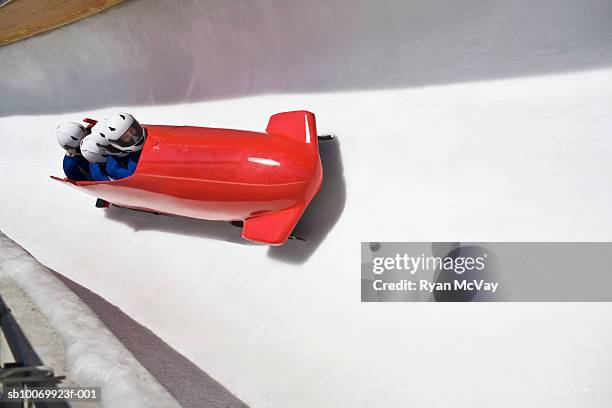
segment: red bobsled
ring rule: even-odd
[[[147,132],[147,138],[135,173],[127,178],[109,181],[76,181],[65,178],[52,178],[117,206],[140,210],[211,220],[243,221],[242,237],[251,241],[273,245],[281,245],[286,242],[307,206],[319,190],[322,182],[322,168],[318,149],[315,116],[306,110],[274,114],[270,119],[265,133],[226,129],[184,126],[143,125]]]

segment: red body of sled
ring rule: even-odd
[[[274,114],[270,119],[265,133],[202,127],[145,125],[147,138],[135,173],[128,178],[110,181],[76,181],[51,177],[96,197],[122,207],[210,220],[244,221],[242,235],[246,240],[273,245],[280,245],[286,242],[305,209],[320,188],[322,180],[322,169],[318,149],[315,116],[306,110]]]

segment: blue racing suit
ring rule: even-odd
[[[128,177],[132,175],[136,169],[141,152],[135,152],[126,157],[109,156],[106,164],[106,170],[109,175],[114,179],[120,179]]]
[[[89,171],[90,164],[83,156],[79,155],[75,156],[71,156],[65,155],[63,161],[63,168],[64,172],[68,178],[76,181],[80,181],[91,180],[91,177]]]
[[[105,163],[88,163],[89,165],[89,169],[91,173],[92,179],[96,181],[108,181],[113,179],[107,174],[106,167]]]

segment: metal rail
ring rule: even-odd
[[[0,294],[0,329],[3,333],[12,355],[16,363],[6,363],[0,370],[0,384],[3,384],[3,391],[6,386],[18,388],[25,386],[41,386],[53,388],[65,377],[56,377],[52,368],[46,367],[26,336]],[[57,402],[36,402],[32,404],[36,407],[45,408],[67,408],[71,406],[65,401],[59,401]],[[10,403],[0,403],[0,405],[4,405],[9,406]],[[13,406],[23,406],[23,403],[19,403]]]

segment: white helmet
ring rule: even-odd
[[[125,113],[117,113],[104,121],[99,125],[94,126],[95,130],[95,134],[98,140],[103,139],[107,141],[109,145],[120,151],[127,152],[133,152],[140,151],[143,147],[146,135],[144,130],[132,115]],[[94,131],[92,128],[92,134]]]
[[[107,121],[107,119],[103,119],[94,124],[91,128],[91,133],[92,135],[97,134],[99,134],[100,130],[103,129]]]
[[[85,159],[92,163],[106,163],[109,154],[101,149],[97,146],[95,138],[90,135],[82,140],[80,147],[81,153]]]
[[[103,152],[112,155],[120,157],[125,157],[129,155],[130,151],[119,149],[111,145],[107,138],[107,134],[109,133],[107,125],[109,119],[105,119],[98,122],[91,128],[91,133],[90,137],[94,139],[98,148]]]
[[[68,122],[59,125],[56,129],[56,137],[59,143],[67,152],[71,154],[78,153],[78,148],[82,139],[87,135],[86,129],[80,124],[73,122]]]

